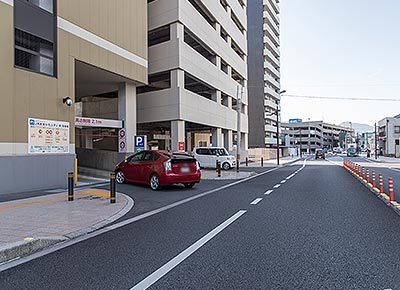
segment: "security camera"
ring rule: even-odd
[[[68,96],[64,98],[63,99],[63,104],[64,102],[67,106],[71,106],[73,102],[71,98]]]

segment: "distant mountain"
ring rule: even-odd
[[[346,127],[350,127],[354,129],[356,133],[374,132],[374,127],[366,124],[354,123],[355,122],[345,121],[347,122],[343,122],[339,125]]]

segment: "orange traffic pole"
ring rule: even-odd
[[[369,170],[367,167],[366,172],[366,177],[367,183],[370,183],[370,177]]]
[[[383,180],[383,175],[381,174],[379,174],[379,181],[380,193],[384,193]]]
[[[394,191],[393,178],[389,178],[389,195],[390,201],[394,201]]]
[[[376,187],[376,174],[374,170],[372,172],[372,185],[375,189]]]

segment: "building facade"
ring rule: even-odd
[[[237,136],[237,109],[241,109],[241,149],[246,151],[248,142],[247,53],[247,38],[246,1],[240,0],[171,0],[167,1],[155,0],[149,2],[149,85],[138,89],[138,127],[139,133],[147,136],[149,147],[155,149],[166,149],[191,151],[196,146],[225,146],[229,151],[235,148]]]
[[[147,0],[127,1],[112,0],[104,1],[57,0],[28,1],[24,0],[0,0],[0,105],[0,192],[14,192],[47,188],[65,187],[67,179],[67,172],[74,171],[74,160],[76,156],[89,162],[95,149],[103,147],[118,153],[118,145],[123,145],[125,151],[133,151],[133,137],[136,133],[136,87],[147,84],[148,73],[147,18]],[[117,136],[121,129],[124,133],[125,143],[119,143]]]
[[[249,126],[251,129],[249,135],[249,147],[275,147],[277,142],[276,136],[277,132],[277,116],[279,108],[280,98],[280,52],[279,48],[280,44],[280,37],[279,0],[253,0],[248,2],[248,47],[249,53],[248,62],[249,106]]]
[[[383,155],[388,156],[396,157],[400,157],[400,119],[400,115],[393,117],[387,117],[383,119],[378,122],[377,127],[379,138],[379,148]]]
[[[303,153],[313,154],[317,148],[332,149],[335,147],[340,147],[345,148],[346,137],[354,135],[354,130],[350,128],[332,124],[325,123],[322,121],[304,121],[306,122],[286,123],[281,124],[282,135],[288,139],[287,146],[289,147],[296,148]]]

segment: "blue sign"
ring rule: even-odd
[[[31,119],[29,119],[30,126],[31,125],[35,125],[35,120]]]
[[[302,121],[302,119],[289,119],[289,123],[301,123]]]
[[[145,141],[145,136],[135,136],[134,139],[136,149],[138,147],[144,147],[145,143],[144,145]]]

